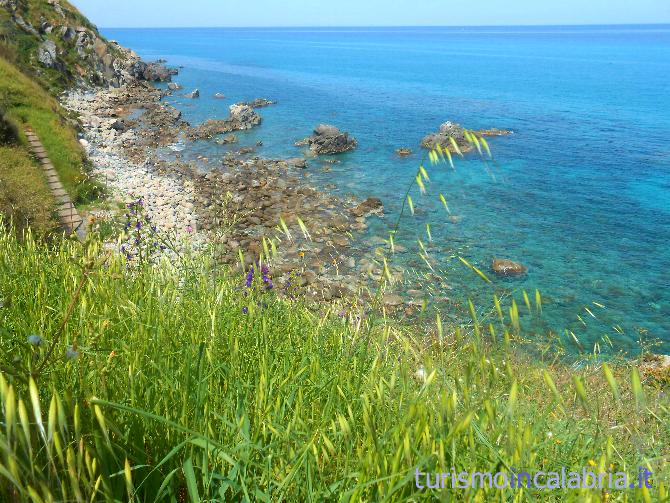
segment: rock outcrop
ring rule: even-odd
[[[214,119],[206,121],[201,125],[191,130],[189,134],[192,139],[209,139],[221,134],[229,133],[235,131],[247,130],[260,124],[262,120],[261,116],[255,112],[253,108],[246,104],[242,103],[238,103],[230,106],[230,117],[224,120],[218,120]]]
[[[321,124],[314,129],[313,135],[297,142],[295,146],[309,146],[309,148],[314,154],[321,155],[340,154],[354,149],[357,145],[357,140],[345,132],[341,132],[336,126]]]
[[[468,141],[465,128],[456,123],[448,121],[442,124],[438,132],[429,134],[422,139],[421,146],[427,149],[433,149],[439,146],[452,152],[457,151],[453,143],[455,142],[459,150],[463,153],[471,151],[476,147]],[[474,131],[477,136],[499,136],[508,135],[512,133],[511,131],[497,129],[497,128]]]
[[[16,51],[16,64],[26,72],[35,75],[45,87],[56,90],[62,90],[76,86],[92,88],[96,86],[117,87],[136,80],[155,81],[168,81],[177,72],[159,63],[145,63],[132,51],[102,37],[95,26],[90,23],[71,5],[65,0],[49,0],[42,2],[30,2],[26,0],[1,0],[0,5],[0,19],[3,25],[3,38],[11,40],[23,37],[22,47],[36,47],[30,51]],[[45,72],[44,69],[57,69],[58,72]]]

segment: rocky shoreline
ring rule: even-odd
[[[341,200],[309,185],[305,159],[272,159],[227,155],[220,161],[205,164],[164,159],[160,151],[179,142],[213,139],[221,134],[252,127],[261,121],[252,106],[261,102],[232,105],[230,118],[222,121],[209,121],[195,128],[183,121],[179,111],[160,101],[165,92],[143,82],[135,82],[115,89],[71,92],[63,99],[63,105],[78,115],[83,129],[82,143],[93,165],[92,175],[108,186],[115,200],[126,203],[142,197],[148,213],[159,230],[171,232],[177,239],[198,251],[212,246],[219,262],[239,268],[240,251],[248,268],[274,240],[277,252],[272,262],[275,284],[280,288],[289,285],[300,288],[312,299],[328,301],[361,295],[383,273],[374,259],[352,255],[351,243],[355,234],[367,228],[367,219],[383,217],[383,204],[379,199],[371,198],[365,201]],[[386,298],[390,307],[403,305],[395,296]],[[300,222],[304,223],[307,233],[302,229]]]

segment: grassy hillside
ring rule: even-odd
[[[0,234],[0,374],[0,501],[433,501],[441,498],[473,501],[666,501],[669,400],[653,385],[641,386],[634,366],[568,368],[530,362],[518,355],[498,322],[491,329],[476,325],[438,335],[434,323],[409,329],[388,321],[314,314],[299,301],[280,301],[260,278],[248,289],[243,278],[213,272],[203,260],[128,270],[123,258],[104,255],[99,243],[63,243],[52,250]],[[639,465],[652,470],[654,488],[609,492],[598,489],[559,491],[492,489],[429,491],[415,487],[415,469],[425,472],[530,470],[559,471],[563,465],[569,470],[626,471],[636,478]]]
[[[3,182],[0,186],[0,212],[5,214],[7,220],[12,217],[20,228],[26,223],[34,224],[36,232],[42,234],[55,228],[55,221],[50,215],[53,208],[53,202],[41,170],[30,154],[24,133],[25,127],[31,127],[39,136],[65,187],[76,203],[86,202],[98,194],[98,187],[87,177],[85,155],[77,140],[75,129],[56,100],[36,82],[19,70],[15,65],[0,57],[0,113],[3,123],[8,124],[14,132],[5,140],[0,162],[0,175]]]
[[[0,54],[43,85],[46,89],[55,94],[68,88],[80,81],[94,83],[101,83],[98,73],[100,64],[95,54],[118,53],[116,49],[108,45],[98,32],[96,27],[92,24],[73,6],[65,0],[54,1],[40,0],[7,0],[5,8],[0,7]],[[51,64],[40,63],[38,55],[39,49],[45,41],[54,42],[56,50],[56,60]],[[96,44],[77,46],[77,39],[81,29],[86,29],[89,35],[87,39],[96,40]]]

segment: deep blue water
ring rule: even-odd
[[[305,137],[316,124],[326,121],[354,134],[360,146],[324,175],[313,162],[314,183],[339,185],[335,192],[380,196],[389,216],[370,230],[385,237],[420,160],[419,139],[449,119],[472,129],[496,127],[515,130],[514,136],[489,140],[497,162],[487,167],[474,157],[457,162],[456,173],[443,166],[430,168],[431,182],[427,196],[413,195],[420,213],[403,221],[399,240],[414,241],[417,231],[427,243],[423,227],[430,221],[434,240],[429,250],[446,272],[452,298],[475,298],[480,305],[489,306],[493,291],[512,291],[520,302],[522,289],[540,288],[548,302],[544,309],[544,320],[554,331],[572,330],[586,347],[608,334],[617,349],[637,350],[637,340],[663,339],[665,352],[670,348],[670,94],[670,26],[599,27],[338,29],[108,29],[103,32],[149,59],[166,58],[172,65],[184,65],[177,82],[202,91],[201,100],[173,99],[194,124],[212,117],[226,117],[230,103],[262,97],[278,100],[278,105],[260,110],[265,120],[260,128],[241,136],[242,145],[264,141],[260,156],[300,156],[293,141]],[[488,273],[493,256],[523,261],[530,269],[525,279],[495,280],[491,288],[453,258],[458,253]],[[463,217],[457,224],[449,221],[437,197],[444,192],[453,214]],[[393,150],[406,145],[417,153],[409,159],[396,158]],[[196,147],[211,158],[224,149],[207,144]],[[228,100],[214,100],[215,92],[225,92]]]

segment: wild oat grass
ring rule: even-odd
[[[405,327],[390,319],[371,317],[361,324],[309,308],[300,301],[281,300],[263,288],[247,289],[244,278],[214,272],[205,259],[186,260],[178,267],[166,262],[129,273],[123,258],[106,254],[94,240],[84,244],[65,241],[48,248],[28,238],[21,244],[6,232],[0,235],[0,339],[2,350],[0,389],[0,501],[410,501],[453,500],[482,501],[660,501],[667,498],[668,403],[657,389],[643,385],[632,365],[571,367],[533,362],[515,349],[514,337],[479,324],[457,327],[434,325]],[[539,470],[581,469],[584,465],[605,469],[611,466],[634,473],[643,465],[653,472],[654,489],[607,493],[597,490],[550,491],[495,489],[428,491],[415,488],[414,469],[433,472],[502,470],[509,467]]]

